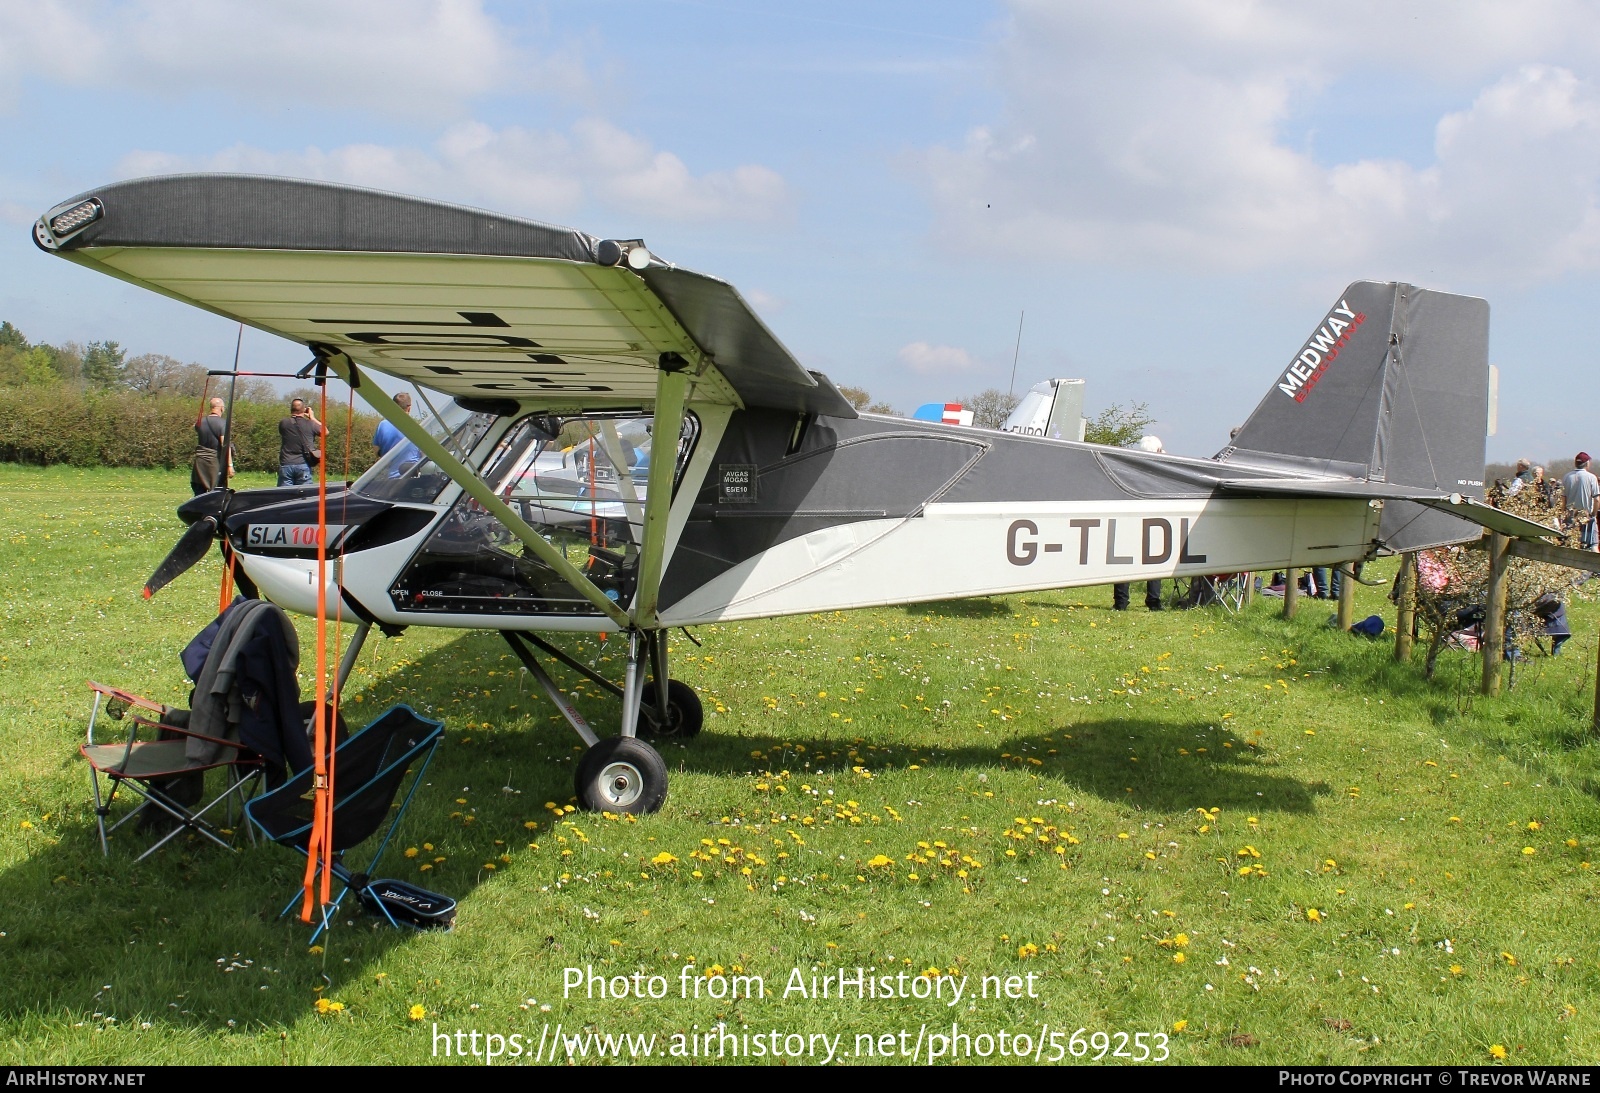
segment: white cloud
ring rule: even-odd
[[[1206,270],[1335,269],[1382,276],[1498,274],[1528,280],[1600,265],[1600,92],[1583,76],[1600,62],[1600,9],[1563,0],[1531,0],[1526,4],[1416,2],[1399,9],[1369,0],[1338,5],[1242,0],[1153,0],[1131,6],[1011,0],[1012,24],[993,61],[1006,102],[1001,118],[971,131],[962,147],[931,149],[921,157],[942,243],[968,252]],[[1436,121],[1433,161],[1419,166],[1378,156],[1325,165],[1284,132],[1299,109],[1318,102],[1336,80],[1382,83],[1423,76],[1467,89],[1469,105]]]
[[[920,375],[942,375],[971,371],[980,364],[964,349],[918,341],[906,345],[898,351],[898,359],[909,370]]]
[[[759,289],[749,289],[742,292],[745,297],[758,313],[770,315],[782,312],[786,305],[787,301],[769,292]]]
[[[22,79],[32,76],[71,86],[139,91],[168,96],[219,91],[260,103],[293,101],[361,108],[397,116],[446,117],[459,113],[465,102],[511,84],[526,85],[530,73],[556,66],[567,81],[582,74],[559,62],[536,63],[518,48],[509,29],[484,11],[480,0],[255,0],[249,3],[219,3],[209,0],[0,0],[0,102],[14,94]]]
[[[679,157],[601,119],[586,119],[564,132],[492,127],[475,121],[451,125],[430,149],[355,143],[327,151],[311,147],[297,152],[275,152],[242,145],[200,158],[157,152],[135,152],[123,158],[117,169],[120,177],[199,170],[255,173],[321,179],[478,204],[545,220],[566,216],[590,204],[638,216],[680,221],[767,220],[787,213],[790,195],[782,177],[767,167],[753,164],[695,175]]]

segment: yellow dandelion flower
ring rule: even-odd
[[[651,863],[655,865],[664,865],[676,863],[679,859],[670,853],[663,850],[651,859]]]
[[[1535,848],[1526,845],[1521,851],[1524,856],[1533,856],[1536,852]]]
[[[419,1021],[425,1018],[427,1012],[424,1006],[420,1004],[413,1004],[408,1011],[408,1018],[412,1021]]]
[[[1175,964],[1183,964],[1186,960],[1185,953],[1179,952],[1173,955],[1172,959]]]
[[[1310,921],[1315,922],[1319,922],[1323,921],[1323,915],[1317,908],[1313,907],[1306,910],[1306,918]]]
[[[1504,1060],[1508,1054],[1507,1050],[1502,1044],[1495,1044],[1490,1046],[1489,1051],[1491,1057],[1497,1060]]]
[[[1172,1024],[1173,1031],[1181,1033],[1187,1029],[1189,1023],[1187,1019],[1181,1019]]]
[[[893,864],[892,859],[881,853],[868,860],[867,864],[869,868],[880,868],[889,866]]]
[[[404,852],[404,856],[409,859],[417,857],[419,853],[418,847],[408,847]]]

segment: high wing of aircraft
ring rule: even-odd
[[[306,345],[318,370],[341,377],[411,442],[327,499],[328,598],[364,621],[339,673],[342,683],[369,627],[439,626],[498,629],[589,747],[575,777],[579,799],[588,809],[651,812],[666,798],[666,765],[639,735],[689,735],[700,729],[699,699],[668,672],[666,629],[708,622],[1165,577],[1329,564],[1478,537],[1480,525],[1527,537],[1550,531],[1483,504],[1489,308],[1483,300],[1392,283],[1354,282],[1321,317],[1230,445],[1206,460],[856,413],[828,378],[801,365],[728,283],[660,261],[638,240],[610,240],[489,212],[345,186],[267,177],[187,175],[118,182],[61,202],[34,225],[35,243],[59,257]],[[315,489],[212,490],[179,510],[191,529],[146,587],[151,592],[225,540],[242,584],[294,611],[315,611],[318,521]],[[545,671],[549,659],[589,676],[621,698],[620,735],[601,740]],[[603,679],[537,632],[625,631],[629,660],[621,683]],[[435,411],[427,429],[365,377],[376,372],[412,383]]]

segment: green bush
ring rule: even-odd
[[[83,467],[172,468],[188,466],[195,448],[194,424],[200,408],[194,399],[118,391],[82,391],[64,384],[0,387],[0,461],[40,465],[65,464]],[[287,415],[287,400],[281,405],[240,400],[234,405],[233,438],[237,471],[276,471],[279,451],[278,422]],[[345,406],[329,404],[327,452],[330,474],[343,475],[347,439],[350,447],[350,472],[353,477],[371,465],[375,455],[371,440],[379,419],[371,413],[355,413],[347,433]]]

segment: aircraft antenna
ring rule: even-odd
[[[1023,321],[1025,318],[1025,309],[1019,315],[1019,322],[1014,353],[1013,366],[1010,384],[1008,388],[1008,397],[1014,394],[1015,376],[1018,360],[1020,353],[1020,343],[1023,325]]]

